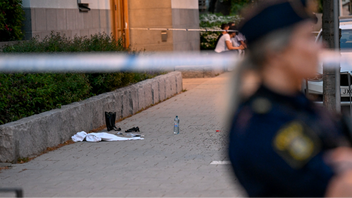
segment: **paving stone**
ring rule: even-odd
[[[169,82],[165,79],[156,83],[152,81],[140,86],[150,86],[150,90],[155,90],[154,96],[146,96],[153,101],[165,99],[169,90],[177,90],[181,92],[183,88],[179,88],[180,84],[187,87],[187,91],[124,120],[116,124],[124,130],[136,126],[140,127],[145,139],[138,141],[89,143],[85,142],[69,145],[43,155],[25,164],[15,164],[9,169],[0,171],[0,187],[23,187],[25,196],[36,197],[144,197],[239,197],[247,195],[234,179],[229,165],[210,165],[211,161],[226,160],[226,135],[219,119],[222,113],[218,107],[217,97],[221,96],[226,80],[230,75],[226,73],[216,77],[200,81],[196,79],[187,79],[173,87],[169,83],[180,79],[176,77]],[[120,92],[116,92],[113,97],[121,99],[117,104],[116,110],[121,109],[121,115],[125,116],[135,111],[134,107],[127,98],[123,98],[123,94],[131,94],[136,90],[124,89]],[[173,135],[173,119],[177,114],[180,118],[181,131],[179,135]],[[112,98],[102,96],[97,100],[104,103]],[[223,132],[217,133],[217,128]]]

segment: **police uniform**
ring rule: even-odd
[[[323,197],[334,172],[330,166],[325,163],[324,154],[329,150],[337,147],[344,138],[342,133],[344,126],[340,121],[330,116],[328,112],[316,105],[299,92],[293,96],[288,96],[277,93],[262,85],[255,94],[241,103],[232,121],[229,138],[229,156],[232,166],[237,178],[250,196],[258,197],[291,196],[302,196],[309,197],[318,196]],[[273,31],[288,27],[310,18],[309,14],[305,12],[304,5],[301,0],[290,0],[268,6],[260,9],[257,13],[240,25],[240,31],[246,36],[249,50],[251,49],[251,44]]]
[[[325,191],[329,182],[334,174],[333,170],[324,162],[323,157],[324,152],[338,146],[342,136],[340,132],[342,128],[339,123],[334,121],[329,114],[315,105],[300,92],[295,96],[286,96],[274,92],[262,85],[255,94],[240,106],[233,120],[230,134],[229,155],[233,168],[238,179],[246,190],[249,196],[259,197],[260,196],[270,197],[277,196],[304,196],[308,197],[319,196],[324,196]]]

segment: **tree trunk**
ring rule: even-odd
[[[215,13],[215,11],[217,0],[211,0],[209,6],[209,12],[214,13]]]
[[[324,66],[323,73],[323,103],[325,107],[329,110],[334,111],[336,111],[336,93],[335,89],[336,87],[336,83],[335,76],[336,70],[332,69],[326,69]],[[323,40],[328,44],[329,48],[333,49],[335,48],[334,37],[334,18],[333,1],[335,0],[324,0],[323,5]]]
[[[227,1],[217,1],[215,11],[217,13],[221,13],[226,16],[230,14],[231,12],[231,1],[229,0]]]

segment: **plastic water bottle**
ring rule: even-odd
[[[177,115],[174,120],[174,132],[175,136],[177,134],[179,134],[179,123],[180,121]]]

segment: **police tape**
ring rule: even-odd
[[[195,29],[179,28],[129,28],[129,30],[136,30],[153,31],[178,31],[195,32],[239,32],[236,30],[225,30],[209,29],[205,28],[201,29]]]
[[[153,53],[142,53],[137,55],[125,53],[91,53],[49,54],[0,54],[0,73],[43,73],[47,72],[56,73],[104,73],[126,71],[146,71],[150,70],[157,71],[166,71],[182,69],[202,70],[213,69],[235,68],[237,64],[243,58],[233,53],[227,53],[219,54],[212,52],[190,52],[176,53],[178,52],[160,53],[155,52]],[[347,53],[337,53],[333,51],[324,51],[320,56],[320,61],[326,68],[337,68],[341,67],[346,71],[352,71],[352,56]]]
[[[224,54],[192,52],[188,52],[184,53],[142,53],[138,55],[123,53],[98,53],[44,54],[0,54],[0,73],[15,73],[19,72],[32,73],[53,72],[54,73],[93,73],[100,72],[104,73],[126,71],[167,70],[173,70],[186,67],[192,68],[192,70],[199,70],[228,67],[234,64],[240,60],[240,58],[233,54]]]

